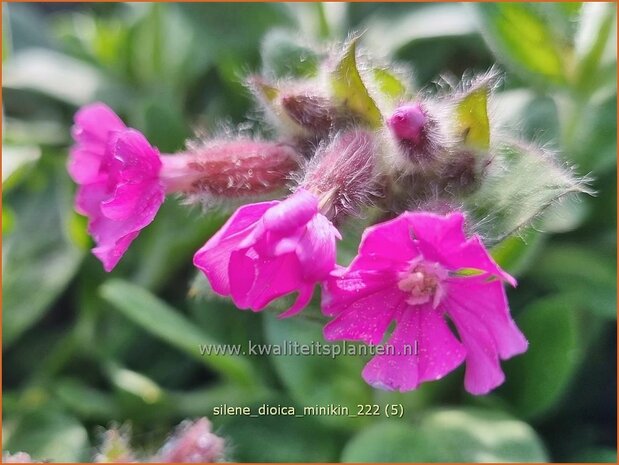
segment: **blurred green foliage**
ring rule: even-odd
[[[346,405],[354,411],[357,403],[404,404],[405,417],[213,418],[216,430],[230,441],[230,458],[239,461],[616,461],[616,220],[616,10],[613,4],[548,3],[454,4],[132,4],[4,4],[3,27],[3,368],[3,449],[28,451],[34,458],[70,461],[91,459],[100,426],[130,421],[138,448],[148,449],[182,418],[211,414],[216,405]],[[366,31],[360,42],[373,53],[390,55],[414,70],[416,89],[430,84],[439,75],[460,77],[464,71],[485,72],[496,62],[507,71],[505,82],[493,103],[491,117],[533,141],[553,148],[582,175],[590,174],[596,195],[562,200],[531,228],[495,246],[495,258],[520,279],[518,288],[510,291],[511,310],[531,343],[529,352],[505,363],[506,384],[488,397],[473,398],[462,391],[462,370],[408,394],[371,390],[359,376],[364,360],[352,358],[238,357],[200,357],[197,344],[320,340],[320,325],[311,318],[279,321],[269,312],[258,314],[237,311],[229,302],[208,296],[197,299],[188,296],[194,277],[190,256],[225,220],[223,212],[200,213],[169,200],[110,276],[90,254],[84,219],[72,212],[72,184],[65,170],[72,115],[78,106],[97,100],[105,101],[163,151],[180,150],[195,127],[215,132],[245,121],[242,117],[253,110],[241,77],[259,69],[275,77],[314,75],[317,59],[311,45],[341,41],[352,31]],[[388,70],[377,69],[375,77],[384,93],[396,95],[407,91],[394,86]],[[269,133],[251,118],[246,128]]]

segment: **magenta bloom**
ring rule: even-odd
[[[251,204],[240,207],[225,224],[194,256],[194,265],[204,272],[214,291],[221,295],[230,296],[239,308],[260,311],[272,301],[289,293],[298,292],[295,303],[280,316],[291,316],[302,310],[311,298],[315,284],[326,279],[334,268],[336,255],[336,239],[340,238],[338,231],[326,217],[319,212],[319,201],[317,196],[300,187],[294,194],[282,201],[274,201]]]
[[[162,163],[157,149],[151,146],[140,132],[126,127],[117,115],[108,107],[100,103],[82,107],[76,114],[73,135],[76,144],[71,148],[68,170],[71,176],[79,186],[76,199],[76,210],[89,218],[88,230],[96,243],[93,253],[101,260],[106,271],[112,270],[140,231],[152,221],[165,197],[165,188],[159,178]]]
[[[390,324],[395,320],[396,326],[383,353],[375,356],[364,368],[362,376],[371,386],[392,390],[407,391],[417,388],[420,383],[439,379],[466,361],[465,389],[473,394],[486,394],[505,380],[499,361],[526,351],[528,343],[510,316],[503,280],[515,286],[515,280],[494,262],[477,236],[466,239],[463,230],[463,215],[458,212],[443,216],[427,213],[412,213],[408,212],[393,220],[370,227],[364,233],[357,256],[348,268],[337,270],[323,288],[323,312],[334,318],[324,329],[327,340],[356,340],[371,344],[381,343]],[[459,335],[459,340],[448,327],[446,318],[452,321]]]

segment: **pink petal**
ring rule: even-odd
[[[391,289],[399,291],[394,295],[403,295],[397,286],[398,276],[398,270],[393,267],[383,267],[376,269],[371,269],[356,270],[352,271],[348,268],[339,267],[333,270],[330,277],[323,283],[322,306],[323,313],[328,316],[336,316],[344,311],[357,300],[363,299],[372,294],[387,289]]]
[[[136,184],[126,184],[117,186],[114,192],[110,198],[102,202],[100,206],[102,214],[107,218],[118,221],[126,220],[132,217],[139,208],[143,201],[144,192],[150,189],[155,189],[159,184],[155,179],[150,186],[146,183]]]
[[[300,287],[296,300],[290,308],[280,314],[277,318],[285,318],[293,316],[297,314],[307,306],[311,300],[313,294],[314,288],[314,284],[308,284]]]
[[[75,208],[78,213],[89,217],[90,221],[92,221],[101,215],[100,205],[108,196],[107,182],[105,181],[95,183],[87,184],[78,187],[76,195]]]
[[[142,195],[141,201],[134,210],[132,216],[121,221],[116,221],[101,215],[90,217],[89,226],[89,232],[95,240],[98,246],[92,251],[103,263],[106,271],[110,271],[118,262],[130,244],[137,236],[140,230],[152,222],[157,212],[165,198],[165,194],[161,186],[155,185],[149,187]]]
[[[526,351],[528,346],[528,342],[511,317],[503,283],[499,280],[489,281],[487,277],[478,276],[467,278],[455,278],[450,280],[448,292],[449,297],[445,305],[449,310],[456,306],[462,309],[462,311],[477,315],[489,331],[493,338],[500,358],[506,359]]]
[[[466,351],[462,345],[452,334],[440,313],[429,306],[407,306],[397,321],[396,327],[386,349],[395,350],[395,354],[376,355],[364,368],[362,375],[366,382],[375,387],[390,390],[408,391],[417,388],[421,382],[440,379],[460,365],[464,359]]]
[[[231,253],[238,247],[239,243],[247,237],[265,212],[279,202],[273,201],[246,205],[239,208],[226,222],[196,253],[193,260],[194,265],[205,274],[215,292],[221,295],[229,295],[230,291],[229,285],[228,268]]]
[[[252,250],[246,250],[234,251],[231,255],[229,264],[230,294],[236,305],[240,308],[249,308],[255,311],[261,310],[274,300],[285,295],[295,291],[304,285],[298,260],[294,254],[289,254],[272,258],[265,258],[258,256],[252,256]],[[252,275],[251,270],[253,270],[253,280]]]
[[[333,307],[337,307],[337,316],[325,326],[323,333],[326,340],[356,340],[371,344],[377,344],[382,341],[389,325],[396,315],[398,309],[403,306],[406,296],[396,287],[383,285],[370,290],[360,287],[360,294],[354,298],[350,297],[356,292],[335,292],[323,291],[323,301],[328,300],[327,304],[323,304],[323,311],[329,315],[328,311],[333,311]],[[339,300],[344,295],[343,303]]]
[[[305,233],[300,238],[296,247],[296,254],[299,260],[303,274],[304,279],[311,281],[321,281],[327,278],[328,275],[335,265],[336,255],[336,237],[341,237],[338,231],[326,217],[320,214],[316,214],[307,224]]]
[[[409,213],[401,215],[406,217],[409,223],[420,250],[425,259],[439,263],[448,268],[455,270],[466,268],[484,271],[497,276],[513,285],[517,284],[515,279],[501,269],[494,261],[485,248],[478,236],[473,236],[467,241],[464,234],[464,215],[459,212],[454,212],[446,216],[442,216],[430,213]]]
[[[101,261],[106,272],[110,272],[118,263],[134,239],[139,235],[139,231],[135,231],[124,236],[113,242],[106,242],[92,249],[93,254]]]
[[[81,184],[93,182],[97,180],[101,163],[105,155],[111,134],[126,129],[125,125],[115,113],[108,107],[100,103],[96,103],[81,108],[75,115],[75,123],[72,132],[76,145],[70,149],[68,168],[69,173],[76,183]]]
[[[457,328],[461,341],[467,349],[465,379],[465,389],[473,395],[483,395],[502,384],[505,378],[499,363],[498,349],[494,338],[485,325],[483,319],[475,314],[465,310],[463,307],[445,302],[445,308]]]
[[[158,150],[151,146],[143,135],[138,131],[131,129],[116,133],[111,140],[111,157],[110,164],[114,174],[118,177],[117,182],[124,182],[137,183],[154,178],[158,178],[162,165]]]
[[[265,229],[282,234],[292,231],[307,224],[318,212],[318,200],[315,195],[304,189],[300,188],[293,194],[265,213],[263,220]]]
[[[78,184],[82,184],[96,182],[99,177],[99,172],[102,159],[104,155],[104,148],[99,151],[94,151],[83,146],[78,145],[71,148],[69,155],[68,171],[72,179]]]
[[[355,262],[351,263],[351,269],[363,268],[362,257],[371,256],[384,258],[396,262],[405,263],[416,257],[419,253],[412,240],[410,233],[410,229],[406,213],[392,220],[368,227],[363,233],[361,242],[359,248],[359,254]]]
[[[105,144],[110,132],[124,130],[126,127],[120,118],[105,104],[98,102],[83,107],[79,110],[74,117],[75,123],[73,130],[73,136],[79,143],[101,143]]]

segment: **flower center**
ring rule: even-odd
[[[398,283],[398,288],[408,294],[407,303],[411,305],[418,305],[430,302],[435,309],[442,299],[444,292],[442,284],[448,274],[446,270],[437,263],[427,262],[420,258],[413,260],[408,270],[401,273]]]

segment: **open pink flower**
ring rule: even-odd
[[[75,182],[79,184],[76,200],[76,210],[89,218],[88,230],[96,242],[93,252],[101,261],[106,271],[113,269],[142,228],[150,224],[165,198],[165,188],[158,175],[162,165],[158,150],[151,146],[140,132],[126,127],[115,113],[105,105],[98,103],[81,108],[76,115],[73,136],[76,143],[71,149],[68,170]]]
[[[260,311],[275,299],[293,292],[298,292],[295,303],[280,316],[291,316],[302,310],[311,298],[315,284],[326,279],[335,266],[336,250],[336,239],[341,237],[337,230],[326,217],[319,212],[319,200],[315,195],[300,187],[296,192],[283,201],[274,201],[251,204],[240,207],[225,224],[194,256],[194,263],[206,276],[215,292],[221,295],[230,296],[239,308]]]
[[[323,312],[335,318],[325,326],[324,334],[327,340],[357,340],[372,344],[381,343],[390,324],[395,320],[396,326],[383,353],[374,357],[364,368],[362,376],[371,386],[392,390],[407,391],[417,388],[420,383],[439,379],[466,361],[465,388],[472,394],[486,394],[505,380],[499,362],[527,350],[527,342],[510,316],[503,280],[515,286],[515,280],[494,262],[477,236],[466,239],[463,230],[464,216],[458,212],[443,216],[427,213],[406,213],[393,220],[370,227],[364,233],[357,256],[348,267],[337,270],[324,286]],[[459,340],[448,327],[446,318],[452,321],[459,335]]]

